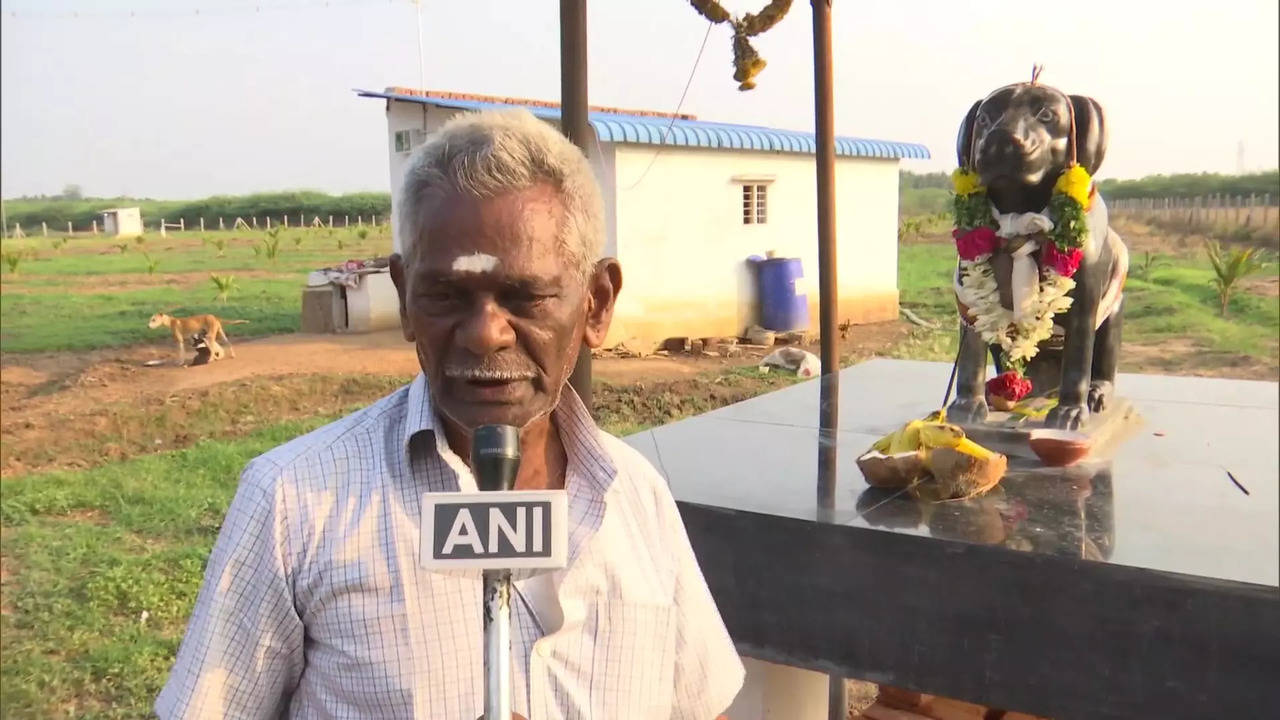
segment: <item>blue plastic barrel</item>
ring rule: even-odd
[[[809,326],[809,313],[806,295],[796,293],[795,280],[804,276],[800,258],[771,258],[756,263],[760,312],[760,325],[767,330],[786,331],[805,329]]]

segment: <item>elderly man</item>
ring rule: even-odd
[[[570,524],[567,568],[513,582],[513,711],[531,720],[681,718],[711,720],[731,705],[745,673],[693,556],[671,494],[656,470],[628,446],[599,430],[567,382],[580,346],[603,343],[621,283],[620,264],[602,256],[604,232],[601,194],[584,155],[552,128],[524,111],[466,114],[449,121],[416,152],[405,175],[399,220],[404,253],[391,258],[405,338],[415,344],[422,372],[411,384],[365,409],[257,457],[246,469],[214,549],[174,670],[155,704],[159,717],[409,718],[471,720],[483,714],[482,602],[479,573],[431,573],[417,566],[421,494],[476,489],[467,461],[472,430],[482,424],[501,423],[522,427],[517,489],[565,488]]]

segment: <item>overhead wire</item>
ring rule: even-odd
[[[704,53],[710,33],[714,23],[708,22],[707,29],[680,98],[660,141],[658,149],[650,159],[648,164],[638,179],[623,191],[629,191],[638,186],[645,178],[665,146],[666,141],[682,108],[702,57]]]

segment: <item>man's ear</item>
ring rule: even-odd
[[[400,320],[404,339],[409,342],[415,342],[415,337],[408,318],[406,298],[407,287],[403,257],[397,253],[390,255],[389,263],[391,277],[398,294]]]
[[[587,314],[584,331],[584,343],[590,348],[595,349],[603,345],[610,326],[617,296],[622,286],[622,275],[620,265],[615,258],[605,258],[598,262],[588,282],[588,297]]]

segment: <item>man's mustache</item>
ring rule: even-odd
[[[476,361],[466,362],[453,361],[445,364],[444,373],[446,378],[465,381],[486,381],[507,382],[534,379],[537,375],[537,370],[531,360],[522,356],[493,356]]]

